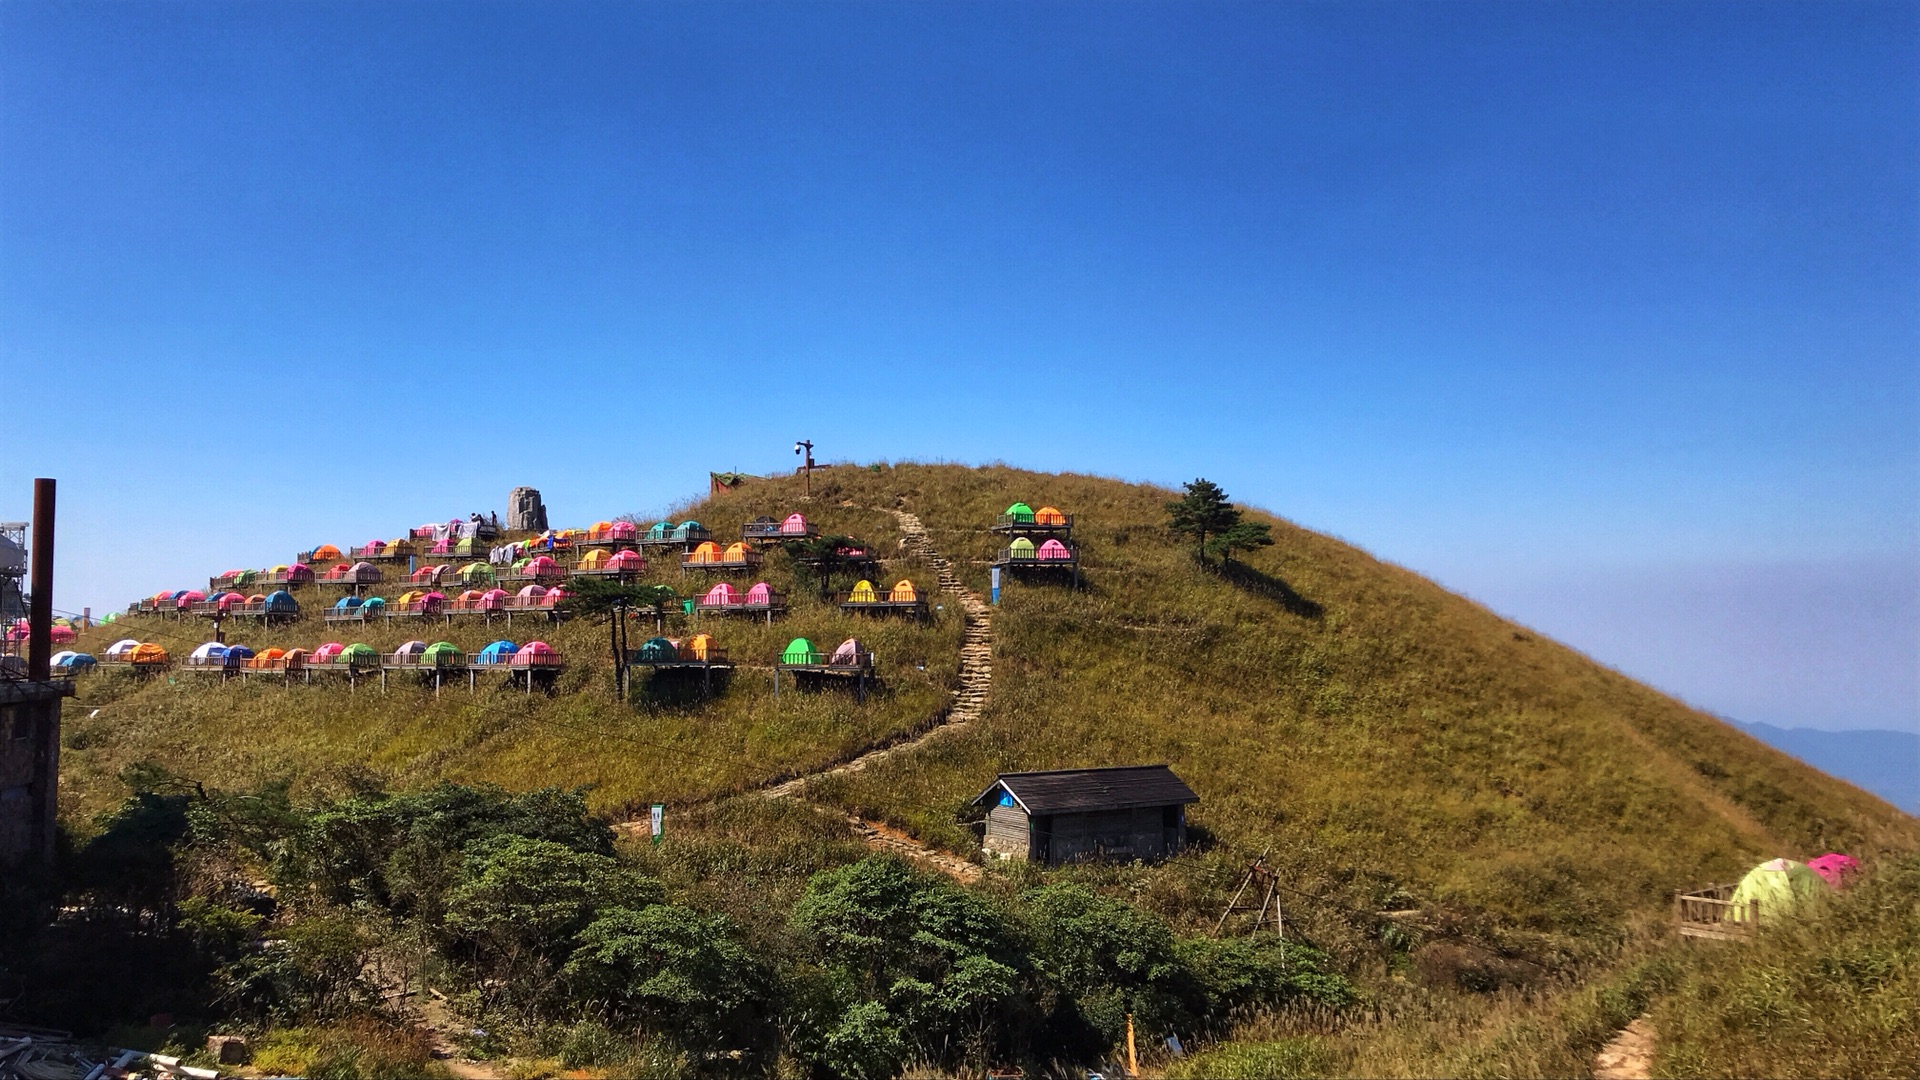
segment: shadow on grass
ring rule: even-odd
[[[1246,591],[1275,601],[1291,614],[1310,619],[1319,619],[1323,613],[1322,605],[1301,595],[1283,580],[1245,564],[1228,562],[1220,564],[1206,563],[1208,568],[1232,584]]]

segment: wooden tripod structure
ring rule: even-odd
[[[1278,900],[1278,873],[1265,864],[1270,848],[1248,866],[1232,899],[1224,910],[1216,927],[1215,936],[1220,936],[1230,918],[1237,913],[1252,913],[1253,919],[1246,932],[1250,936],[1257,933],[1270,922],[1275,933],[1284,939],[1284,919]],[[1259,903],[1242,903],[1243,897],[1250,899],[1250,891],[1259,895]]]

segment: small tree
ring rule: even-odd
[[[1165,504],[1169,519],[1169,526],[1175,533],[1191,535],[1196,539],[1196,556],[1204,563],[1209,537],[1222,535],[1240,523],[1241,513],[1228,499],[1219,486],[1203,478],[1184,484],[1184,497]]]
[[[1224,564],[1230,564],[1232,553],[1237,550],[1247,552],[1262,547],[1272,546],[1274,542],[1271,535],[1271,528],[1268,524],[1243,520],[1235,523],[1209,541],[1208,547],[1221,555]]]
[[[618,696],[624,701],[628,691],[628,676],[626,626],[628,613],[633,609],[651,607],[655,610],[657,626],[663,626],[665,606],[678,600],[674,589],[664,585],[628,584],[607,580],[589,578],[577,582],[561,605],[566,612],[580,616],[608,618],[610,651],[614,662]]]

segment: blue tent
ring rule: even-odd
[[[385,603],[384,599],[378,596],[367,598],[361,606],[360,610],[365,614],[370,614],[384,610]]]
[[[226,667],[243,667],[245,661],[254,657],[254,650],[244,645],[231,645],[226,648],[224,658]]]
[[[349,596],[342,598],[335,603],[334,608],[338,611],[348,611],[358,608],[362,603],[361,598],[354,596]]]
[[[51,666],[62,669],[70,673],[76,673],[94,668],[98,662],[91,654],[69,651],[62,651],[55,654],[51,659]]]
[[[487,665],[504,665],[509,663],[517,650],[516,643],[503,639],[489,644],[476,656],[476,663]]]
[[[279,590],[269,595],[266,599],[264,605],[264,610],[269,613],[283,614],[297,614],[299,610],[299,605],[293,596],[285,590]]]
[[[651,525],[647,534],[649,539],[662,540],[668,539],[674,528],[673,523],[665,520]]]
[[[643,643],[638,654],[641,661],[673,661],[679,658],[678,649],[674,642],[664,637],[656,637]]]

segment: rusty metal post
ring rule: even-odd
[[[45,683],[50,677],[56,486],[56,480],[37,477],[34,482],[34,503],[31,548],[28,660],[28,679]]]

